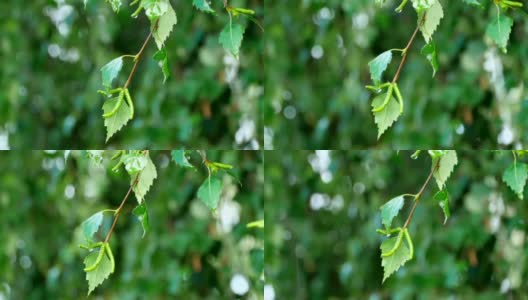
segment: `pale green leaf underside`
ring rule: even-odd
[[[433,174],[439,188],[441,191],[444,187],[445,183],[451,174],[455,167],[458,162],[457,155],[455,150],[445,150],[445,154],[438,158],[433,159],[433,163],[432,167],[434,168],[436,165],[439,158],[439,167],[435,170]]]
[[[168,61],[167,53],[165,48],[162,48],[162,49],[158,51],[154,54],[153,59],[157,61],[161,69],[164,76],[164,82],[163,80],[164,84],[166,81],[170,76],[170,72],[169,68]]]
[[[383,72],[386,70],[392,59],[392,53],[390,50],[382,53],[375,58],[371,61],[369,62],[369,66],[371,78],[375,85],[379,84],[381,80]]]
[[[113,80],[117,77],[123,65],[123,57],[119,57],[111,61],[101,68],[102,78],[102,82],[105,87],[110,88],[112,85]]]
[[[176,13],[170,4],[167,1],[168,7],[167,11],[159,18],[158,28],[153,34],[158,49],[162,49],[166,40],[169,36],[174,27],[177,23],[177,18]]]
[[[392,274],[395,272],[408,261],[410,260],[410,251],[408,247],[405,243],[402,243],[399,248],[395,251],[393,255],[386,257],[382,257],[382,266],[384,270],[383,282]],[[387,253],[393,248],[397,241],[397,237],[393,237],[386,240],[382,243],[380,248],[382,253]]]
[[[229,22],[223,29],[219,36],[219,42],[223,47],[227,51],[237,58],[238,58],[239,52],[242,42],[245,29],[241,24]]]
[[[88,281],[89,289],[88,294],[89,294],[106,279],[112,272],[112,265],[110,260],[105,253],[100,263],[95,270],[86,272],[86,280]],[[99,254],[99,251],[94,251],[85,258],[84,263],[86,267],[91,266],[95,263]]]
[[[527,178],[528,178],[528,165],[523,163],[514,163],[507,168],[503,174],[502,180],[517,194],[520,199],[523,199],[523,193]]]
[[[388,228],[390,228],[392,223],[393,218],[398,215],[399,211],[400,211],[404,204],[404,197],[405,196],[401,195],[392,199],[379,208],[381,209],[381,216],[383,225],[384,225]]]
[[[222,189],[222,181],[218,178],[211,176],[206,179],[199,188],[197,194],[198,198],[211,209],[216,209],[219,201]]]
[[[449,195],[446,189],[444,189],[439,191],[434,195],[434,199],[438,202],[444,214],[444,224],[445,224],[450,216],[449,199]]]
[[[89,240],[89,241],[93,240],[94,235],[98,230],[103,220],[103,212],[98,212],[87,219],[81,225],[82,229],[85,239]]]
[[[392,126],[394,122],[398,119],[401,114],[400,107],[397,101],[392,97],[385,109],[379,112],[373,112],[374,116],[374,120],[377,125],[378,129],[378,140],[384,132],[390,127]],[[379,95],[373,100],[372,105],[373,108],[381,105],[385,101],[386,93]]]
[[[145,196],[149,190],[154,181],[157,177],[157,173],[156,168],[154,164],[149,156],[147,156],[147,161],[146,165],[139,175],[137,184],[133,188],[136,198],[140,205],[143,201]],[[131,184],[133,184],[136,174],[131,177]]]
[[[129,106],[124,102],[123,102],[117,112],[112,116],[104,119],[104,124],[107,129],[107,133],[106,142],[118,131],[125,125],[126,125],[131,118]],[[118,101],[118,98],[114,98],[106,101],[103,105],[103,113],[106,114],[111,112],[114,108]]]
[[[442,6],[440,2],[436,0],[434,2],[426,11],[426,16],[424,21],[420,29],[425,40],[427,44],[431,41],[431,38],[440,23],[441,19],[443,18],[444,14]],[[420,17],[419,19],[421,19],[421,15]]]
[[[431,66],[433,69],[433,74],[432,76],[434,77],[438,69],[438,61],[437,56],[436,47],[435,43],[431,40],[429,43],[424,46],[421,50],[421,54],[425,56],[428,61],[430,62]]]

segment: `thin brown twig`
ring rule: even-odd
[[[127,89],[130,84],[134,74],[135,74],[138,65],[141,57],[153,34],[157,29],[159,20],[154,24],[153,28],[150,32],[142,46],[140,50],[136,55],[134,59],[134,64],[130,74],[123,88],[123,89]]]
[[[416,208],[418,204],[425,189],[432,178],[435,171],[438,169],[440,162],[441,159],[439,159],[431,170],[431,171],[425,182],[422,186],[418,194],[416,194],[414,203],[410,213],[407,219],[404,224],[403,228],[407,228],[414,214]]]
[[[139,178],[140,173],[138,173],[135,178],[126,194],[123,199],[120,205],[116,210],[115,213],[115,217],[112,225],[105,239],[104,243],[107,243],[110,239],[111,237],[122,209],[131,192],[133,188],[137,183]]]
[[[420,28],[423,24],[425,20],[426,14],[427,13],[424,13],[419,22],[411,38],[406,46],[403,50],[403,56],[396,73],[392,81],[393,84],[396,83],[399,78],[401,72],[406,61],[408,51],[412,45],[415,38]]]

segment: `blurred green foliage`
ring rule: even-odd
[[[149,209],[150,231],[142,238],[143,230],[136,217],[132,215],[135,200],[132,196],[126,204],[110,242],[116,259],[116,272],[92,293],[91,299],[99,296],[109,299],[237,299],[230,286],[232,278],[237,274],[242,274],[250,285],[243,299],[262,299],[263,230],[246,228],[247,223],[264,218],[261,191],[263,175],[260,165],[262,153],[252,151],[207,151],[208,158],[213,161],[220,161],[234,165],[233,172],[240,181],[240,185],[227,174],[223,178],[225,185],[217,215],[196,198],[196,191],[208,174],[204,167],[196,171],[176,166],[170,159],[170,151],[150,151],[150,155],[158,170],[158,177],[145,199]],[[87,253],[78,247],[83,240],[80,224],[97,211],[118,206],[129,187],[130,178],[122,169],[118,174],[111,171],[107,158],[100,166],[87,158],[85,152],[73,151],[65,161],[63,151],[33,151],[17,152],[12,151],[0,153],[0,282],[0,299],[80,299],[86,297],[88,286],[85,276],[83,260]],[[102,232],[107,232],[111,224],[111,217],[105,217]],[[196,165],[202,164],[198,158]]]
[[[300,1],[279,1],[270,6],[265,21],[267,43],[265,48],[266,70],[266,91],[264,112],[265,140],[267,149],[361,149],[380,146],[395,149],[430,148],[444,149],[449,148],[465,149],[470,148],[494,149],[528,142],[528,121],[524,117],[528,112],[528,101],[524,87],[528,79],[528,44],[524,42],[528,28],[527,15],[519,10],[500,12],[513,18],[515,22],[506,55],[497,49],[485,34],[487,25],[498,14],[492,0],[481,1],[483,8],[468,5],[462,1],[443,1],[445,15],[433,37],[438,51],[439,70],[435,77],[431,77],[431,66],[419,50],[425,45],[423,38],[420,34],[412,47],[398,83],[407,108],[396,124],[378,141],[370,104],[374,97],[364,86],[371,83],[367,63],[386,50],[405,47],[416,26],[417,18],[409,2],[401,15],[393,11],[401,1],[386,1],[386,6],[380,7],[372,0],[305,0]],[[401,58],[396,54],[386,73],[387,79],[392,79]]]
[[[114,14],[109,4],[103,0],[89,0],[85,10],[82,0],[41,0],[29,1],[6,0],[0,2],[0,29],[2,33],[0,44],[0,135],[8,134],[10,148],[53,149],[75,149],[100,148],[106,143],[101,108],[105,98],[95,92],[102,88],[100,68],[120,55],[137,53],[150,30],[149,21],[143,14],[135,20],[129,16],[134,12],[125,0],[118,14]],[[190,1],[171,1],[178,16],[178,23],[166,43],[171,77],[164,85],[161,69],[152,57],[157,49],[152,42],[147,49],[130,86],[136,109],[136,118],[114,137],[107,146],[117,148],[145,148],[155,144],[155,149],[168,149],[184,144],[195,148],[213,146],[224,149],[243,148],[258,148],[261,134],[257,102],[262,92],[261,51],[264,41],[263,34],[258,26],[241,17],[239,22],[247,25],[239,62],[223,50],[218,41],[218,36],[229,19],[220,1],[214,1],[213,6],[218,12],[217,16],[198,11]],[[264,6],[262,0],[233,0],[230,4],[255,9],[258,19],[262,19]],[[118,80],[123,83],[130,72],[131,64],[126,64]]]
[[[383,270],[381,266],[380,245],[385,238],[375,232],[381,225],[380,206],[395,196],[406,193],[417,193],[430,171],[431,159],[423,153],[417,160],[410,159],[411,151],[377,151],[317,151],[265,152],[265,212],[267,223],[265,238],[266,259],[266,278],[278,299],[525,299],[528,289],[526,278],[528,274],[528,241],[527,230],[528,206],[502,180],[502,174],[513,161],[511,151],[458,151],[459,163],[446,183],[450,194],[451,217],[444,226],[444,217],[438,202],[432,198],[437,189],[433,184],[427,188],[410,224],[409,230],[414,240],[415,257],[382,284]],[[412,206],[408,200],[399,217],[394,219],[393,226],[402,226]],[[527,162],[526,156],[517,160]]]

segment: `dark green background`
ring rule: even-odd
[[[247,27],[240,57],[240,67],[236,79],[230,84],[225,82],[224,51],[218,41],[218,35],[229,20],[221,1],[213,1],[218,17],[195,10],[190,1],[171,1],[178,17],[178,22],[166,43],[171,77],[164,85],[161,70],[151,57],[157,49],[153,42],[148,47],[130,86],[136,109],[135,118],[105,145],[106,130],[103,125],[102,108],[104,97],[95,91],[102,88],[100,68],[119,55],[137,54],[149,32],[150,23],[143,13],[136,20],[130,17],[135,8],[130,8],[126,0],[117,16],[105,0],[90,0],[85,10],[82,0],[57,1],[43,0],[28,1],[6,0],[0,2],[0,132],[8,132],[11,149],[84,149],[108,147],[169,149],[185,145],[192,148],[211,147],[222,149],[256,148],[256,144],[261,145],[261,130],[256,130],[249,140],[235,141],[235,135],[243,120],[254,121],[256,129],[260,124],[257,103],[262,91],[262,63],[261,56],[264,38],[259,28],[245,19],[239,19]],[[232,5],[251,8],[257,11],[257,19],[261,19],[264,7],[261,0],[230,0]],[[127,59],[120,76],[114,83],[123,85],[131,69],[131,60]],[[65,12],[67,17],[56,26],[48,15],[59,12]],[[51,57],[49,50],[60,46],[62,57]],[[69,29],[69,35],[61,35],[58,27]],[[69,61],[77,55],[78,59]]]
[[[245,224],[264,218],[261,191],[262,182],[261,153],[250,151],[208,151],[208,159],[235,165],[233,173],[240,179],[240,186],[233,180],[227,180],[224,189],[240,207],[240,222],[228,233],[219,232],[215,215],[196,198],[196,191],[208,174],[202,167],[197,171],[180,168],[169,160],[170,151],[151,151],[150,155],[158,169],[158,177],[145,198],[148,205],[151,229],[143,239],[141,225],[131,213],[136,199],[132,195],[128,200],[110,241],[116,261],[116,270],[101,286],[97,287],[90,297],[101,296],[105,299],[236,299],[229,285],[233,275],[240,272],[249,280],[250,289],[246,299],[261,299],[263,286],[259,271],[263,266],[263,229],[246,229]],[[0,286],[0,295],[7,299],[85,299],[88,290],[83,261],[88,252],[77,247],[83,241],[80,224],[94,213],[106,208],[117,208],[129,188],[130,178],[123,169],[118,173],[110,172],[107,158],[100,167],[96,165],[82,152],[73,152],[65,163],[62,152],[25,151],[21,152],[0,152]],[[107,214],[101,230],[106,233],[111,224],[111,216]],[[74,198],[64,196],[68,185],[75,187]],[[195,157],[193,162],[200,166],[200,158]]]
[[[379,207],[392,198],[404,193],[416,194],[430,172],[431,160],[425,152],[416,161],[409,158],[412,152],[402,151],[398,154],[394,151],[332,151],[329,169],[334,179],[325,184],[309,163],[315,153],[306,151],[269,152],[265,153],[265,211],[267,223],[265,238],[267,279],[273,286],[279,299],[526,299],[527,292],[528,260],[527,226],[528,208],[525,191],[525,200],[520,200],[501,180],[503,171],[514,161],[510,151],[458,151],[459,163],[446,183],[450,194],[451,218],[443,225],[444,217],[441,209],[431,196],[438,190],[434,181],[428,186],[409,226],[415,249],[415,257],[382,284],[383,273],[379,247],[384,238],[375,231],[382,226]],[[312,210],[310,203],[311,196],[315,193],[326,194],[332,200],[342,196],[342,206],[326,206],[319,210]],[[411,208],[411,199],[406,197],[406,203],[399,216],[394,219],[393,226],[402,226]],[[511,280],[511,289],[500,292],[505,280]],[[527,162],[526,156],[518,161]],[[493,222],[500,222],[496,229]]]

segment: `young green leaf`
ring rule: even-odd
[[[378,127],[378,140],[384,132],[398,119],[401,114],[400,106],[396,100],[392,96],[387,106],[382,110],[378,112],[373,112],[374,120]],[[374,99],[372,103],[372,107],[374,108],[378,107],[383,104],[384,100],[385,100],[386,94],[380,94]]]
[[[117,77],[123,65],[123,57],[119,57],[111,61],[101,68],[102,78],[102,82],[105,87],[110,88],[112,85],[113,80]]]
[[[414,9],[419,13],[423,11],[428,9],[434,5],[437,0],[411,0],[413,5]]]
[[[125,166],[125,168],[129,174],[136,174],[136,173],[141,171],[146,167],[148,159],[142,153],[138,152],[133,152],[123,155],[121,158],[121,160]]]
[[[420,31],[421,31],[426,43],[429,43],[433,34],[436,30],[440,22],[444,15],[443,9],[441,3],[437,0],[432,0],[435,2],[421,14],[419,14],[419,21],[422,17],[423,13],[426,13],[425,19],[423,23],[420,27]]]
[[[404,197],[405,196],[401,195],[392,199],[380,207],[381,213],[382,222],[385,226],[386,228],[390,228],[392,223],[393,218],[398,215],[399,211],[400,211],[404,204]]]
[[[242,25],[237,23],[233,23],[230,21],[223,29],[219,36],[219,42],[223,47],[227,51],[233,55],[234,57],[238,59],[240,49],[242,42],[245,29]]]
[[[148,217],[148,212],[146,204],[146,202],[143,202],[135,208],[134,207],[133,214],[139,219],[137,220],[141,223],[143,230],[143,234],[143,238],[148,231],[149,231],[150,227]]]
[[[89,241],[93,240],[94,235],[98,230],[103,220],[103,213],[102,211],[94,214],[89,218],[84,221],[81,225],[82,229],[85,239]]]
[[[145,196],[149,190],[154,181],[157,177],[157,173],[156,168],[150,157],[151,156],[145,156],[147,162],[144,168],[139,174],[137,184],[133,186],[133,190],[135,194],[137,200],[140,205],[143,201]],[[133,184],[135,179],[136,175],[131,175],[131,184]]]
[[[131,118],[131,111],[129,107],[126,103],[122,103],[116,113],[109,117],[104,119],[104,124],[107,129],[107,133],[106,142],[118,131],[125,125],[126,125]],[[113,111],[114,108],[118,102],[118,98],[113,98],[113,99],[105,101],[102,108],[105,115]]]
[[[153,23],[166,13],[169,9],[170,3],[166,0],[142,0],[141,5],[145,11],[146,16],[147,16],[152,23]]]
[[[157,61],[161,69],[164,76],[164,80],[163,83],[167,82],[166,81],[170,76],[170,72],[169,68],[167,55],[165,47],[161,49],[154,54],[153,59]]]
[[[527,178],[528,178],[528,164],[514,162],[514,163],[507,168],[503,174],[502,180],[517,194],[520,199],[523,199],[523,193]]]
[[[436,193],[434,196],[434,200],[438,201],[439,205],[442,209],[444,214],[444,224],[445,224],[450,216],[449,201],[449,196],[447,190],[444,188]]]
[[[186,156],[186,151],[184,150],[172,150],[171,153],[172,159],[176,164],[177,165],[183,167],[195,169],[193,165],[189,163],[188,159]]]
[[[176,13],[170,4],[167,0],[161,0],[161,2],[165,1],[168,7],[166,11],[160,16],[159,20],[158,25],[153,34],[156,44],[159,50],[162,49],[166,40],[169,36],[174,27],[177,23],[177,18]],[[151,23],[154,24],[154,21]]]
[[[199,199],[211,209],[216,209],[219,201],[222,189],[222,181],[218,178],[214,176],[210,176],[202,183],[198,190],[197,195]]]
[[[389,256],[382,256],[382,266],[384,269],[384,276],[382,282],[384,282],[391,274],[395,272],[408,261],[411,260],[410,251],[407,245],[403,243],[401,243],[397,250],[393,254]],[[390,251],[395,246],[398,239],[397,237],[393,237],[384,241],[381,245],[381,254],[386,253]]]
[[[445,183],[451,174],[455,167],[458,162],[457,155],[455,150],[443,150],[445,151],[443,155],[438,157],[433,158],[432,163],[432,167],[434,168],[439,160],[438,167],[433,174],[439,188],[441,191],[444,187]]]
[[[208,0],[193,0],[193,5],[199,10],[210,13],[214,13],[216,12],[212,9]]]
[[[488,25],[486,31],[486,35],[497,44],[497,45],[505,54],[507,51],[507,45],[512,28],[513,24],[513,20],[507,16],[499,15],[491,21]]]
[[[380,84],[383,72],[386,70],[392,59],[392,51],[389,50],[382,53],[368,63],[370,71],[371,78],[373,82],[376,86]]]
[[[88,281],[89,287],[88,295],[109,276],[112,272],[112,263],[107,255],[103,255],[102,259],[95,269],[91,271],[86,272],[86,280]],[[86,267],[93,266],[96,262],[99,255],[99,251],[94,251],[85,258],[84,263]]]
[[[421,54],[425,56],[426,58],[430,63],[433,69],[433,74],[432,76],[434,77],[438,69],[438,64],[436,48],[435,43],[431,40],[429,43],[424,46],[421,50]]]

